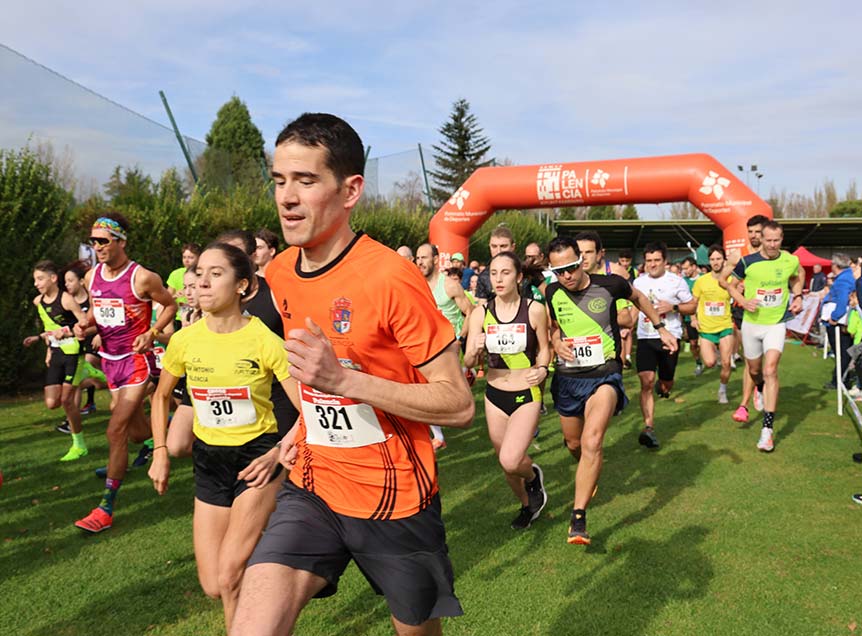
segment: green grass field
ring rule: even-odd
[[[649,453],[636,444],[640,421],[634,373],[627,372],[626,384],[632,403],[612,424],[605,442],[605,469],[588,517],[593,543],[587,549],[565,543],[575,466],[563,446],[554,411],[542,420],[541,433],[531,453],[544,469],[550,499],[542,518],[524,533],[508,528],[518,508],[498,468],[485,430],[478,385],[476,421],[470,430],[447,432],[448,447],[440,456],[441,491],[456,585],[466,615],[443,622],[446,635],[662,635],[721,634],[832,635],[862,633],[862,602],[859,595],[862,510],[849,496],[862,490],[862,472],[849,456],[860,447],[849,418],[837,418],[834,393],[820,389],[831,368],[810,349],[788,344],[781,370],[782,392],[776,424],[776,451],[768,456],[755,450],[760,420],[746,429],[729,419],[741,387],[739,370],[730,384],[730,406],[716,404],[717,371],[695,378],[689,355],[679,366],[673,399],[657,403],[657,430],[663,448]],[[84,418],[91,455],[70,465],[57,462],[71,440],[53,430],[61,416],[48,412],[36,396],[0,403],[0,466],[6,479],[0,491],[0,635],[215,635],[223,630],[220,604],[204,597],[197,583],[191,536],[192,472],[189,460],[175,461],[170,492],[159,499],[142,469],[130,473],[119,495],[114,528],[99,536],[85,536],[71,524],[97,504],[102,485],[92,471],[105,462],[106,395],[100,395],[100,412]],[[385,602],[374,595],[356,568],[350,565],[334,598],[311,602],[295,631],[302,635],[391,634]]]

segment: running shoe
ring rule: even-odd
[[[69,424],[68,420],[64,419],[63,422],[55,427],[55,431],[65,434],[71,434],[70,424]]]
[[[731,359],[730,366],[732,370],[736,370],[737,368],[737,364],[735,359]]]
[[[754,395],[753,403],[755,410],[759,411],[763,411],[763,394],[755,385],[753,397]]]
[[[857,493],[853,495],[852,495],[851,499],[856,503],[862,505],[862,493]]]
[[[545,404],[541,402],[540,409],[540,416],[545,416],[548,414],[548,410]]]
[[[533,464],[532,469],[535,477],[530,481],[525,483],[525,487],[529,502],[528,507],[532,515],[531,521],[536,520],[547,503],[547,494],[544,488],[543,477],[543,471],[537,464]]]
[[[67,452],[60,460],[62,462],[73,461],[82,458],[88,454],[88,448],[82,448],[75,446],[71,446]]]
[[[627,357],[623,362],[623,368],[626,369],[630,369],[632,366],[631,358]]]
[[[446,448],[447,444],[445,440],[442,440],[434,438],[432,441],[432,448],[435,453]]]
[[[484,369],[479,369],[476,373],[476,378],[484,378],[485,374]]]
[[[856,386],[851,387],[847,392],[849,396],[855,399],[862,397],[862,389]]]
[[[718,403],[723,404],[727,404],[729,403],[726,392],[724,391],[719,390],[718,393]]]
[[[649,449],[659,449],[660,444],[654,432],[653,427],[645,427],[640,434],[638,439],[639,443]]]
[[[106,465],[102,467],[97,468],[93,471],[98,478],[103,479],[107,478],[108,470]]]
[[[147,445],[145,443],[139,451],[137,457],[132,461],[131,467],[135,468],[145,466],[149,462],[151,458],[153,453],[153,449]]]
[[[520,509],[518,514],[511,524],[512,529],[519,530],[524,530],[530,528],[533,518],[533,516],[528,506],[522,506]]]
[[[469,386],[472,387],[476,379],[476,375],[473,371],[473,370],[468,368],[465,372],[465,377],[467,381]]]
[[[112,516],[98,507],[92,510],[90,514],[74,523],[76,527],[93,534],[101,532],[112,527]]]
[[[698,362],[695,367],[694,372],[694,376],[699,376],[703,374],[704,370],[702,363]]]
[[[86,415],[91,414],[96,412],[96,406],[93,402],[85,405],[80,411],[81,415]]]
[[[740,405],[734,413],[733,412],[732,419],[737,422],[747,423],[749,419],[749,413],[748,408],[744,405]]]
[[[589,545],[591,542],[590,536],[586,530],[586,521],[585,514],[580,511],[572,510],[570,525],[568,531],[567,543],[581,545]]]
[[[764,452],[771,452],[774,450],[773,429],[763,426],[757,448]]]

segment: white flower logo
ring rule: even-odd
[[[705,195],[714,194],[717,200],[721,199],[723,195],[724,189],[730,185],[729,179],[719,176],[715,171],[709,171],[708,176],[703,179],[702,186],[699,191]]]
[[[601,187],[605,187],[606,183],[610,177],[609,173],[605,172],[599,168],[595,172],[590,182],[594,185],[598,185]]]
[[[459,188],[451,197],[448,202],[451,205],[456,205],[460,211],[464,204],[470,195],[469,191],[462,188]]]

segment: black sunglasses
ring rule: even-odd
[[[582,260],[580,257],[578,260],[564,265],[553,267],[555,266],[550,267],[550,271],[556,274],[560,274],[565,273],[569,274],[575,272],[580,268]]]
[[[102,246],[107,245],[114,239],[110,238],[98,237],[91,236],[88,240],[89,245],[94,246],[98,245]]]

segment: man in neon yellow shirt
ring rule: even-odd
[[[800,266],[798,258],[781,249],[783,230],[780,224],[769,221],[763,224],[761,246],[759,252],[741,258],[733,271],[733,279],[728,288],[729,293],[744,309],[742,328],[743,347],[750,374],[756,386],[763,394],[763,425],[757,449],[770,453],[774,448],[773,425],[779,390],[778,367],[783,349],[786,330],[784,324],[791,316],[799,313],[802,308],[802,290],[804,282],[804,273]],[[744,296],[739,290],[739,285],[744,280]]]
[[[696,316],[692,318],[691,324],[699,333],[699,350],[703,363],[708,369],[716,365],[716,346],[720,358],[721,366],[718,402],[722,404],[728,404],[726,389],[731,372],[731,361],[734,345],[730,293],[719,283],[726,260],[724,249],[719,245],[711,245],[708,250],[709,262],[711,270],[709,274],[697,277],[692,286],[692,293],[698,302]]]

